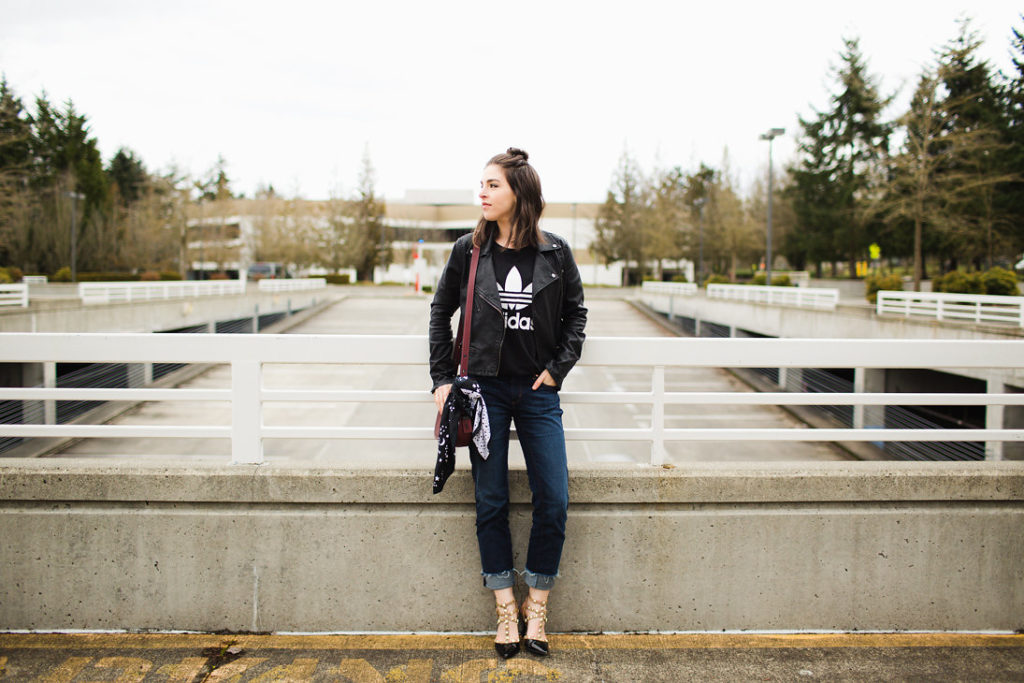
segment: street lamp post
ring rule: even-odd
[[[71,251],[70,256],[71,282],[77,282],[77,227],[76,202],[85,199],[84,194],[76,192],[67,192],[66,194],[71,200]]]
[[[694,203],[698,208],[699,230],[699,255],[697,281],[698,287],[702,285],[704,281],[704,206],[707,200],[704,196],[695,200]]]
[[[771,287],[772,281],[772,216],[773,194],[773,176],[772,145],[774,138],[784,134],[785,128],[773,128],[760,136],[760,140],[767,140],[769,143],[769,163],[768,186],[767,221],[766,232],[766,285]]]

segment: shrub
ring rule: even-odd
[[[23,277],[23,272],[19,267],[15,266],[9,266],[5,268],[13,282],[18,282],[22,281]]]
[[[903,280],[899,275],[893,274],[882,275],[870,274],[865,279],[865,291],[867,300],[872,303],[877,303],[877,291],[902,291],[903,287]]]
[[[1009,270],[998,267],[994,267],[981,274],[981,280],[985,293],[991,295],[1014,296],[1019,296],[1020,292],[1018,287],[1016,274]]]
[[[350,284],[350,276],[347,272],[342,274],[329,274],[324,276],[324,277],[328,284],[345,285]]]
[[[980,273],[967,273],[958,270],[949,272],[942,276],[933,279],[932,284],[932,292],[960,293],[981,294],[985,292]]]
[[[116,282],[139,281],[139,275],[126,272],[78,272],[78,281],[83,282]]]
[[[13,281],[9,269],[7,268],[0,267],[0,284],[11,284]]]
[[[179,281],[183,279],[180,273],[176,271],[159,271],[159,279],[163,281]]]
[[[160,274],[155,271],[146,271],[141,273],[139,277],[140,281],[152,282],[160,280]]]
[[[210,275],[209,280],[217,280],[221,281],[230,279],[227,273],[223,272],[215,272]]]
[[[49,281],[58,282],[71,282],[71,272],[70,267],[64,267],[55,272]]]
[[[719,274],[711,274],[705,281],[705,286],[709,284],[726,284],[730,283],[729,278],[723,275]]]
[[[684,283],[690,282],[684,274],[677,274],[672,277],[671,282]]]
[[[429,285],[423,285],[420,290],[424,293],[432,293],[433,291],[433,286]]]
[[[772,286],[782,286],[787,287],[794,286],[787,272],[779,275],[774,275],[772,279]],[[755,274],[750,283],[751,284],[761,286],[765,285],[766,281],[766,275],[763,271],[759,273]]]

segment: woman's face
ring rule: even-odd
[[[479,197],[481,201],[483,215],[486,220],[502,223],[510,223],[516,203],[516,198],[507,181],[504,170],[500,166],[491,164],[485,168],[482,177]]]

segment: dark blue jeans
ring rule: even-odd
[[[509,525],[508,452],[510,426],[514,421],[525,460],[532,494],[533,518],[524,575],[525,582],[535,588],[550,590],[557,575],[565,536],[568,502],[568,470],[559,394],[553,387],[543,385],[536,390],[532,389],[533,379],[502,379],[490,377],[474,377],[479,383],[487,408],[491,432],[488,460],[482,460],[471,447],[471,462],[476,494],[477,534],[485,586],[491,589],[507,588],[514,585],[512,546]]]

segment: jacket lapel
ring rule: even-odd
[[[548,242],[539,246],[537,252],[533,273],[533,292],[535,297],[540,290],[554,282],[558,279],[559,275],[549,259],[545,254],[560,248],[558,244],[552,242]],[[552,257],[557,260],[556,256],[552,253]]]
[[[497,284],[491,247],[492,242],[488,241],[481,249],[476,278],[476,294],[498,310],[502,310]]]

